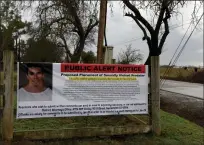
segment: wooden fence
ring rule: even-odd
[[[10,143],[14,140],[24,140],[24,139],[28,140],[49,139],[61,139],[77,137],[105,136],[118,135],[153,132],[154,133],[159,134],[160,130],[159,113],[160,106],[159,105],[159,96],[154,97],[149,93],[148,101],[149,109],[149,115],[132,115],[110,116],[96,116],[90,117],[89,115],[89,121],[96,120],[98,119],[99,122],[105,120],[103,125],[96,125],[96,123],[91,124],[87,125],[82,124],[78,123],[75,127],[58,128],[52,129],[52,126],[48,129],[44,128],[34,128],[33,124],[30,128],[29,123],[23,129],[19,129],[15,126],[20,122],[14,118],[14,112],[16,100],[16,92],[14,95],[14,80],[13,76],[14,68],[14,56],[12,51],[6,50],[4,53],[4,65],[3,69],[4,73],[4,77],[2,79],[2,74],[1,72],[0,83],[1,89],[3,93],[4,99],[5,97],[5,102],[3,110],[3,114],[1,128],[1,135],[6,142]],[[154,95],[158,90],[153,90],[150,85],[158,85],[152,80],[151,84],[149,84],[149,91]],[[71,120],[73,121],[72,117],[66,117],[64,121],[68,122]],[[121,124],[115,123],[121,120],[126,120],[130,120],[128,124],[126,124],[127,121],[121,122]],[[3,105],[2,101],[3,97],[1,92],[0,103],[1,109]],[[83,120],[88,120],[86,117],[76,117],[75,116],[76,120],[80,118]],[[28,119],[23,122],[34,120],[40,120],[38,119]],[[156,66],[158,62],[152,64],[152,67]],[[48,119],[44,119],[45,122],[50,120],[50,118],[46,118]],[[155,75],[158,72],[151,72]],[[112,122],[106,123],[111,120],[112,117]],[[52,118],[53,120],[56,118]],[[63,123],[59,125],[63,125]]]

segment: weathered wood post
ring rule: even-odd
[[[100,8],[99,23],[98,38],[97,53],[97,63],[98,63],[102,64],[103,62],[103,45],[105,25],[106,19],[105,21],[106,17],[107,5],[107,0],[100,0]]]
[[[159,86],[160,80],[160,69],[159,60],[159,56],[151,56],[151,91],[152,107],[151,113],[152,119],[152,130],[154,134],[159,135],[161,134],[160,116],[160,85]]]
[[[4,78],[3,76],[3,72],[0,67],[0,123],[2,123],[3,109],[4,104],[3,101],[4,103],[3,95],[4,91],[4,87],[3,78]],[[2,125],[0,125],[0,135],[1,133],[0,137],[3,137],[1,136],[2,134]]]
[[[3,74],[3,70],[2,72],[0,68],[0,108],[2,112],[3,107],[2,109],[3,105],[3,99],[4,87],[3,78],[4,80]]]
[[[2,135],[5,142],[5,144],[11,144],[13,137],[13,102],[14,84],[14,74],[13,76],[14,68],[14,55],[12,50],[4,50],[3,55],[3,62],[4,80],[4,88],[5,88],[4,92],[5,102],[5,106],[3,112],[3,116],[2,125],[3,123],[2,131]]]

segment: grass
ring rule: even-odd
[[[166,72],[167,68],[163,67],[161,67],[160,70],[160,75],[161,79],[166,79],[180,81],[190,82],[195,83],[199,83],[204,84],[204,79],[203,74],[204,76],[204,70],[202,69],[198,69],[197,73],[196,71],[195,73],[194,68],[190,68],[186,69],[182,68],[171,68],[169,72],[167,74]]]
[[[184,77],[190,76],[194,71],[194,69],[193,68],[186,70],[183,68],[171,68],[168,73],[166,72],[167,68],[163,67],[161,67],[160,70],[160,76],[164,76],[165,74],[166,77],[170,77],[175,78],[179,76],[183,76]]]
[[[130,125],[140,124],[136,122],[132,120],[131,120],[124,116],[89,116],[87,117],[76,117],[58,118],[47,118],[29,119],[23,119],[15,120],[14,125],[14,130],[18,131],[25,130],[35,130],[42,129],[40,130],[53,129],[62,129],[69,128],[92,127],[109,126],[121,126],[125,125],[132,126]],[[140,118],[142,118],[143,114]]]
[[[161,124],[162,132],[161,136],[155,136],[150,133],[148,134],[141,134],[124,136],[114,137],[97,138],[95,137],[91,138],[75,139],[76,140],[71,139],[54,141],[48,143],[58,144],[57,143],[63,144],[86,145],[138,145],[136,144],[143,145],[202,145],[204,142],[204,129],[201,127],[178,116],[165,112],[161,110]],[[97,116],[93,117],[81,117],[59,118],[47,118],[35,119],[15,120],[15,130],[27,129],[26,130],[34,129],[62,128],[73,127],[96,126],[113,126],[117,127],[119,125],[135,125],[136,123],[130,121],[123,116],[102,116],[98,117]]]

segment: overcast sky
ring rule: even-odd
[[[123,16],[123,10],[120,4],[116,1],[112,1],[113,7],[113,12],[112,14],[108,5],[107,20],[106,31],[107,35],[107,39],[108,45],[114,46],[114,58],[117,58],[118,52],[125,49],[127,45],[132,44],[132,47],[139,49],[144,56],[144,63],[148,55],[148,49],[146,41],[143,41],[137,38],[143,37],[143,33],[132,19],[128,17]],[[203,66],[203,17],[198,26],[199,26],[197,30],[195,30],[188,42],[183,52],[177,61],[176,65],[188,65]],[[193,2],[186,7],[181,9],[180,13],[181,12],[183,16],[183,26],[170,30],[170,34],[168,36],[161,55],[160,61],[161,65],[169,63],[182,38],[186,31],[189,26],[191,15],[192,10],[193,12],[193,6],[194,2]],[[170,27],[174,27],[182,25],[182,17],[178,15],[177,19],[172,18],[169,23]],[[189,30],[180,47],[179,46],[179,51],[183,46],[194,27],[194,25],[192,25]],[[23,13],[23,20],[31,20],[32,18],[30,13]],[[197,14],[199,19],[202,14],[203,12],[203,5]],[[151,17],[144,12],[142,12],[143,16],[148,19]],[[90,49],[96,52],[96,46]],[[97,42],[97,35],[96,40]]]

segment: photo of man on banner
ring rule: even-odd
[[[51,83],[52,83],[52,78],[45,75],[45,69],[47,69],[49,73],[52,73],[52,64],[49,64],[46,68],[43,64],[37,63],[33,63],[21,64],[20,62],[19,67],[19,71],[21,75],[19,77],[19,87],[20,85],[18,92],[18,101],[52,101],[52,92],[51,88],[47,86],[45,82],[45,78],[47,78],[48,82]]]

